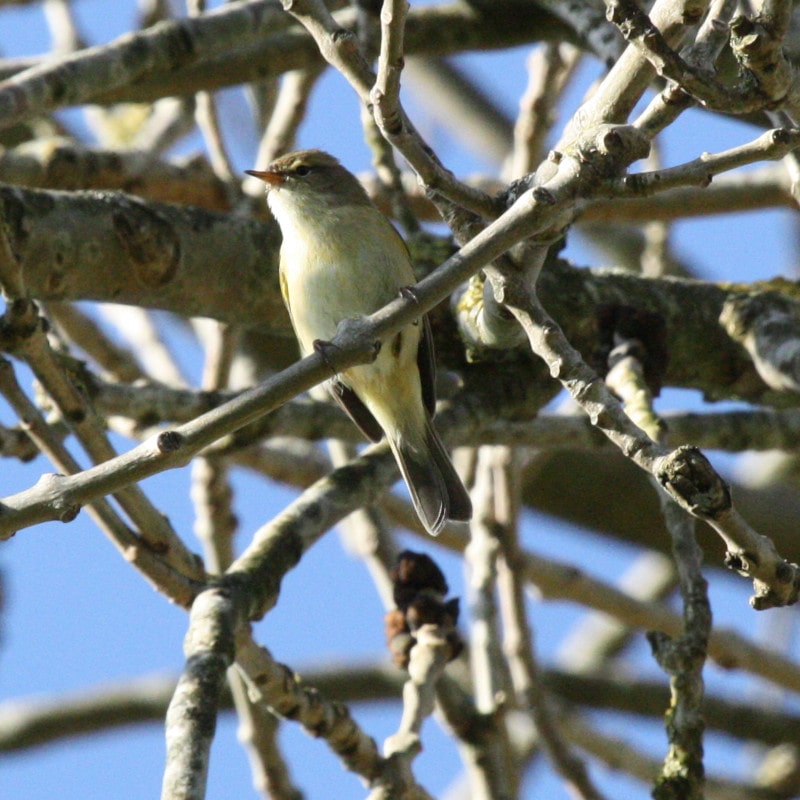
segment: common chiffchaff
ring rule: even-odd
[[[333,157],[319,150],[302,150],[276,159],[266,171],[247,171],[267,183],[267,202],[281,229],[280,276],[282,293],[303,354],[313,352],[316,342],[331,340],[341,320],[371,314],[395,298],[401,289],[416,282],[408,251],[399,234],[370,200],[358,180]],[[400,467],[420,519],[431,534],[437,535],[447,519],[466,520],[471,516],[471,502],[433,426],[435,368],[430,330],[425,319],[414,323],[384,342],[374,363],[353,367],[336,376],[328,385],[334,397],[368,438],[377,442],[384,432]]]

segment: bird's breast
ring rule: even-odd
[[[302,228],[282,225],[284,235],[281,251],[281,269],[293,323],[304,352],[309,352],[314,339],[330,340],[341,320],[370,314],[395,298],[401,287],[414,283],[414,276],[405,247],[394,231],[385,229],[390,224],[372,208],[371,213],[361,218],[359,224],[336,225],[334,220],[303,220]]]

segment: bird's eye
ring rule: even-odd
[[[302,177],[307,176],[311,172],[311,168],[306,165],[300,165],[294,169],[295,175]]]

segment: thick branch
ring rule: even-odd
[[[234,632],[237,622],[232,602],[222,592],[205,591],[194,601],[185,647],[187,660],[184,672],[178,683],[166,715],[167,759],[162,788],[162,800],[204,800],[210,747],[214,734],[219,701],[224,684],[226,669],[232,663],[234,654]]]
[[[61,107],[85,103],[141,102],[263,80],[293,70],[321,63],[319,53],[311,37],[298,34],[297,30],[285,33],[292,20],[275,0],[252,0],[218,8],[198,18],[164,22],[140,32],[124,35],[110,44],[89,48],[55,61],[47,61],[21,72],[0,85],[0,125],[7,126]],[[488,49],[513,46],[544,38],[576,40],[570,28],[536,6],[498,2],[497,12],[485,17],[460,4],[431,8],[414,8],[410,14],[406,38],[406,54],[443,55],[470,49]],[[355,13],[347,11],[337,15],[339,24],[351,30],[355,25]]]

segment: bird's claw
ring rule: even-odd
[[[416,286],[409,286],[404,286],[400,288],[399,293],[402,298],[412,301],[418,306],[421,304],[417,293]],[[419,323],[418,319],[413,322],[416,327]]]
[[[419,305],[420,303],[416,288],[415,286],[402,286],[399,291],[400,296],[405,299],[413,301],[415,304]]]
[[[328,340],[315,339],[312,344],[314,352],[318,354],[331,371],[334,377],[336,377],[338,373],[331,357],[333,351],[338,349],[336,344]]]

